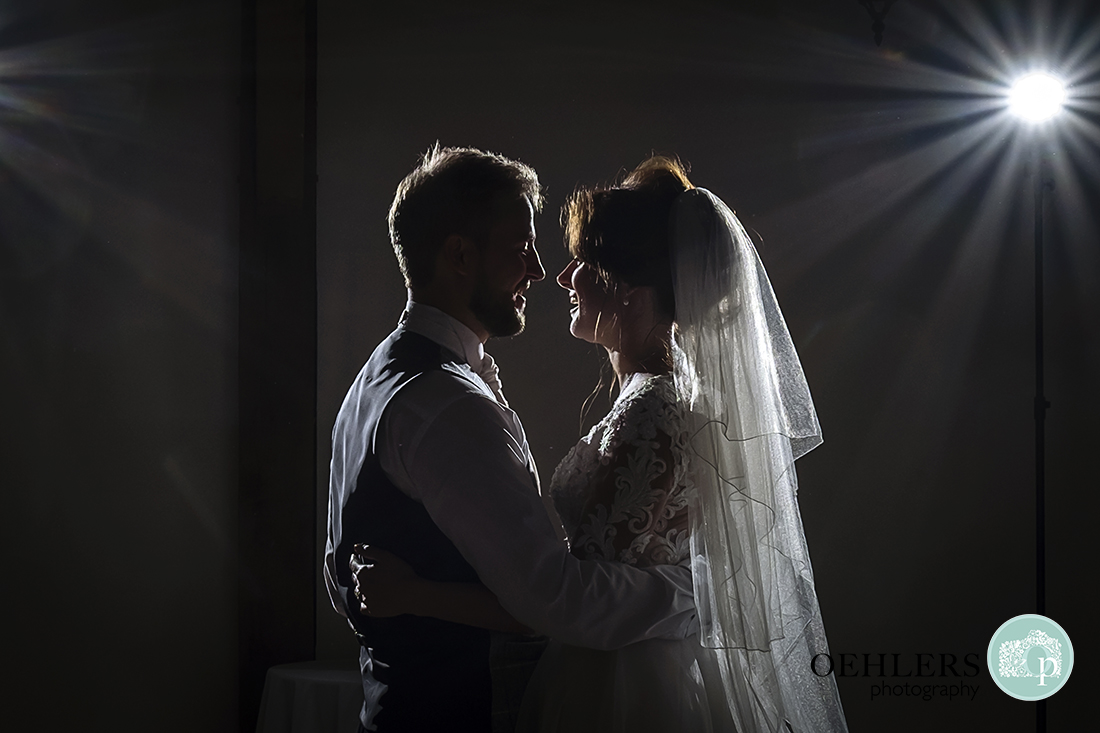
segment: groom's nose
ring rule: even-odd
[[[527,274],[527,279],[533,282],[539,281],[545,278],[546,272],[541,262],[537,249],[532,244],[526,256]]]

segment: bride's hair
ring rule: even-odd
[[[652,156],[626,175],[620,184],[610,187],[580,188],[573,193],[561,211],[567,249],[572,256],[595,267],[608,284],[617,279],[630,286],[652,286],[657,294],[658,304],[670,318],[676,317],[669,250],[671,210],[676,197],[693,187],[687,176],[687,168],[677,159],[664,156]]]

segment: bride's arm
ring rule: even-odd
[[[432,581],[419,577],[410,566],[395,555],[380,549],[358,544],[349,562],[356,584],[355,595],[360,601],[360,609],[363,614],[372,617],[387,617],[409,614],[434,618],[496,631],[531,634],[531,630],[514,619],[500,604],[496,596],[481,584]]]

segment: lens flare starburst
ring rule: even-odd
[[[1023,77],[1014,83],[1009,93],[1009,108],[1016,115],[1032,122],[1046,121],[1061,112],[1066,96],[1065,84],[1054,76],[1044,73],[1033,73]]]

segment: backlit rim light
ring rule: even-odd
[[[1037,122],[1051,118],[1060,112],[1066,96],[1064,84],[1058,79],[1046,73],[1033,73],[1021,78],[1012,86],[1009,96],[1010,108],[1013,113],[1029,121]]]

